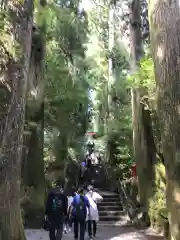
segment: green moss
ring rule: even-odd
[[[158,227],[162,229],[164,226],[164,222],[165,222],[167,217],[166,204],[165,194],[166,190],[166,186],[165,169],[164,165],[160,163],[159,163],[155,165],[155,180],[153,183],[153,192],[152,196],[149,200],[149,214],[151,222],[152,225]]]
[[[22,202],[22,207],[21,209],[24,222],[25,225],[31,228],[40,228],[41,226],[44,215],[44,211],[45,195],[44,188],[34,189],[36,188],[27,188],[26,191],[26,196]]]

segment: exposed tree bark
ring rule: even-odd
[[[65,180],[65,171],[66,171],[65,167],[68,156],[68,141],[67,136],[65,132],[61,132],[57,138],[55,139],[54,152],[56,159],[52,167],[52,168],[57,169],[62,173],[59,175],[59,180],[62,181],[63,184]],[[63,171],[63,175],[62,172],[62,170]],[[55,180],[57,180],[56,178]]]
[[[44,88],[45,84],[44,79],[44,51],[45,43],[43,39],[44,39],[44,33],[42,33],[34,27],[33,36],[33,40],[31,50],[31,57],[29,70],[28,75],[28,88],[26,110],[26,125],[25,129],[24,146],[22,168],[26,171],[24,168],[27,164],[27,160],[29,149],[32,145],[28,143],[31,141],[31,123],[33,123],[38,126],[41,121],[41,126],[45,127],[42,123],[44,116],[44,102],[43,104],[44,98]],[[43,148],[41,154],[43,155]],[[24,176],[24,174],[21,175]],[[27,175],[26,178],[28,177]]]
[[[28,152],[26,161],[24,162],[23,175],[23,183],[24,185],[29,187],[33,187],[33,191],[32,202],[25,206],[26,225],[27,224],[29,228],[30,227],[41,227],[41,224],[44,212],[45,188],[44,164],[43,147],[44,149],[44,104],[42,104],[40,109],[39,118],[40,119],[35,119],[36,121],[35,120],[36,125],[31,128],[31,134],[30,138],[28,142],[29,146],[28,145],[29,150]]]
[[[45,187],[44,164],[44,155],[43,151],[44,145],[44,88],[45,84],[44,71],[45,40],[46,30],[46,20],[39,26],[37,24],[33,26],[33,30],[31,52],[31,59],[28,77],[29,77],[28,86],[28,99],[26,107],[27,111],[26,118],[27,128],[29,131],[29,135],[24,140],[25,151],[23,157],[23,172],[22,176],[24,185],[30,187],[34,187],[34,196],[32,196],[32,202],[27,206],[25,206],[26,220],[27,225],[33,227],[40,227],[42,219],[44,213]],[[41,7],[46,7],[46,0],[40,0]],[[33,122],[35,126],[31,126],[31,122]]]
[[[42,188],[44,185],[44,165],[43,156],[44,136],[44,105],[42,104],[39,112],[38,113],[39,118],[33,118],[36,124],[31,129],[31,135],[29,141],[29,149],[26,162],[24,168],[25,173],[24,174],[24,181],[25,185],[30,186],[37,187],[39,184]]]
[[[137,88],[132,89],[132,110],[133,132],[134,158],[136,162],[137,168],[138,182],[140,202],[142,206],[143,218],[149,225],[148,208],[148,198],[150,193],[153,177],[153,165],[156,160],[156,150],[154,141],[151,121],[151,117],[149,111],[145,109],[145,105],[140,101],[146,92],[144,88],[140,87],[135,87]],[[143,55],[142,38],[141,28],[140,1],[138,0],[133,0],[131,7],[131,34],[132,38],[131,43],[132,43],[131,47],[132,59],[132,71],[134,72],[138,70],[138,64]]]
[[[26,100],[27,80],[27,76],[29,64],[31,43],[32,19],[33,1],[27,0],[22,5],[20,1],[8,1],[7,5],[7,9],[9,12],[11,26],[9,30],[12,37],[18,43],[21,48],[21,55],[15,59],[10,59],[7,65],[7,80],[10,85],[11,93],[7,114],[5,116],[5,122],[0,145],[1,152],[0,159],[0,232],[0,240],[21,240],[25,239],[21,214],[20,203],[20,180],[21,158],[23,139],[24,116]]]
[[[113,119],[113,109],[114,111],[113,104],[112,94],[113,92],[113,88],[116,80],[115,67],[113,55],[114,46],[115,42],[115,14],[116,0],[111,0],[109,1],[108,18],[108,49],[109,53],[108,62],[108,79],[107,88],[108,94],[107,103],[107,107],[104,119],[104,130],[105,134],[108,134],[110,131],[109,126],[110,128],[110,124]],[[105,153],[105,161],[108,162],[110,161],[110,155],[108,147],[107,146]]]
[[[115,0],[111,0],[109,6],[108,26],[109,30],[108,49],[109,53],[108,66],[108,116],[107,116],[109,121],[110,120],[113,118],[113,108],[112,93],[113,87],[116,80],[115,72],[115,68],[114,63],[113,54],[115,39],[115,2],[116,2]]]
[[[162,140],[164,161],[166,170],[167,184],[166,194],[167,200],[167,207],[169,214],[169,218],[171,235],[171,239],[176,240],[180,240],[180,165],[180,115],[179,111],[180,101],[180,85],[179,81],[180,69],[180,30],[179,32],[180,18],[179,7],[176,2],[168,1],[155,1],[151,0],[149,5],[151,38],[153,53],[153,58],[155,66],[155,77],[157,85],[158,107],[158,114],[160,122],[160,125]]]

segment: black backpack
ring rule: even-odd
[[[47,231],[49,231],[51,226],[49,220],[46,218],[45,217],[42,223],[42,228]]]
[[[53,194],[52,199],[52,206],[51,204],[52,213],[55,215],[62,215],[64,211],[63,206],[64,208],[64,200],[62,194]]]
[[[85,221],[86,219],[87,212],[86,205],[85,201],[84,196],[80,196],[79,202],[77,204],[76,202],[75,213],[76,219],[79,221]]]

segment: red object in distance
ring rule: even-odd
[[[96,135],[96,132],[87,132],[86,135]]]
[[[136,177],[137,176],[136,165],[137,164],[133,164],[132,166],[131,164],[132,177]]]

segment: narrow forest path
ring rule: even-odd
[[[113,227],[107,226],[109,227],[101,226],[100,226],[98,230],[98,231],[96,239],[99,240],[161,240],[164,238],[160,236],[158,236],[151,230],[138,230],[132,227],[121,226]],[[26,230],[26,232],[27,240],[49,240],[48,235],[48,233],[42,230]],[[68,234],[63,236],[63,240],[73,240],[73,234],[72,232]],[[89,238],[87,237],[84,239],[86,240]]]

